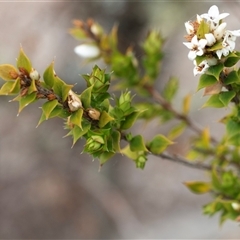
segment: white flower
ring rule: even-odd
[[[219,40],[222,38],[225,33],[225,28],[227,24],[224,22],[225,23],[221,23],[214,31],[215,32],[213,32],[216,39]]]
[[[204,50],[203,50],[205,47],[207,43],[207,40],[205,39],[200,39],[198,42],[197,35],[196,35],[192,38],[191,42],[183,42],[183,43],[186,47],[190,49],[190,51],[188,55],[188,57],[190,60],[194,60],[196,57],[197,56],[202,56],[204,54]]]
[[[229,53],[230,52],[228,48],[223,48],[221,49],[216,51],[216,53],[219,59],[221,59],[222,55],[225,56],[227,56]]]
[[[219,14],[219,10],[217,6],[215,5],[214,5],[209,9],[208,13],[207,13],[200,15],[200,17],[206,19],[210,24],[210,29],[213,30],[217,28],[219,24],[219,21],[225,18],[230,14],[228,13],[223,13]]]
[[[94,58],[99,56],[100,55],[100,51],[98,47],[96,45],[90,44],[82,44],[74,48],[74,52],[81,57],[86,58]]]
[[[209,64],[208,64],[207,60],[202,61],[199,65],[196,65],[196,61],[194,61],[195,68],[194,66],[193,73],[195,77],[196,75],[205,73],[208,69],[209,68]]]
[[[213,34],[211,33],[207,33],[209,34],[205,34],[205,37],[207,41],[207,45],[206,43],[207,46],[212,46],[216,41],[216,40]]]
[[[226,32],[225,30],[224,38],[222,44],[223,48],[219,50],[216,51],[216,53],[219,59],[221,59],[222,55],[225,56],[226,56],[235,49],[236,42],[235,44],[236,38],[240,36],[240,30],[236,30],[232,31],[228,30]]]
[[[194,77],[195,76],[199,74],[202,74],[206,72],[210,66],[213,66],[217,64],[217,59],[212,57],[213,58],[208,58],[204,60],[198,65],[197,64],[195,59],[193,62],[195,66],[193,70]]]

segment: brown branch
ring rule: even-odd
[[[181,164],[185,166],[197,169],[207,171],[205,170],[209,171],[213,168],[209,165],[208,165],[198,162],[191,162],[184,158],[175,154],[173,155],[168,154],[166,153],[156,154],[150,153],[150,155],[151,155],[162,158],[163,159],[169,160],[169,161]]]
[[[153,99],[157,102],[166,110],[172,113],[176,118],[185,122],[191,130],[200,135],[202,134],[202,129],[197,126],[188,116],[178,112],[173,108],[171,104],[164,99],[152,86],[146,86],[146,88]],[[216,144],[217,142],[217,140],[212,137],[211,136],[211,141]]]
[[[162,158],[163,159],[169,160],[169,161],[184,165],[185,166],[193,168],[200,170],[210,171],[213,168],[209,165],[204,164],[200,162],[191,162],[185,158],[181,156],[175,154],[171,155],[167,153],[155,154],[150,151],[148,151],[147,154],[150,155]],[[129,143],[129,142],[125,134],[126,133],[121,132],[121,139]]]

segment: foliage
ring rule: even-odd
[[[162,48],[164,41],[160,33],[154,30],[150,31],[141,45],[143,54],[140,60],[136,58],[133,48],[129,47],[124,53],[119,51],[118,47],[117,26],[113,27],[112,31],[107,34],[101,26],[92,20],[85,22],[75,20],[69,33],[82,43],[75,49],[76,53],[90,61],[100,58],[108,64],[112,71],[108,72],[94,65],[91,73],[82,76],[86,83],[86,87],[81,94],[76,94],[73,89],[73,85],[69,85],[54,72],[54,61],[47,67],[42,79],[21,47],[16,66],[6,64],[0,65],[0,77],[5,81],[0,90],[0,95],[17,95],[12,101],[19,101],[19,113],[27,106],[41,99],[46,99],[41,108],[42,112],[38,123],[38,127],[43,121],[57,117],[63,119],[64,127],[68,132],[66,136],[72,136],[74,146],[78,140],[85,139],[84,152],[99,160],[101,167],[116,154],[121,153],[134,162],[137,168],[144,169],[149,155],[153,155],[193,167],[208,171],[210,177],[208,182],[198,181],[190,181],[183,184],[196,194],[210,193],[213,197],[213,201],[204,206],[203,212],[211,216],[217,212],[221,213],[220,222],[230,219],[240,221],[240,83],[240,69],[236,67],[240,57],[240,53],[232,49],[226,49],[225,43],[233,47],[234,38],[240,33],[235,31],[221,32],[225,30],[222,19],[227,15],[215,14],[215,18],[210,18],[213,9],[207,14],[203,14],[194,22],[189,22],[185,24],[188,34],[186,38],[188,42],[184,44],[190,49],[189,59],[194,60],[194,75],[201,74],[197,90],[204,89],[204,95],[209,97],[203,107],[221,108],[231,106],[232,112],[219,121],[226,126],[226,132],[220,140],[213,139],[208,128],[201,129],[189,118],[191,95],[186,95],[182,100],[182,109],[178,110],[173,108],[173,101],[179,87],[178,79],[171,76],[161,92],[156,91],[155,83],[158,78],[163,57]],[[130,130],[138,120],[147,122],[156,118],[160,124],[170,123],[175,124],[165,136],[160,131],[148,141],[141,134],[133,135]],[[192,130],[195,134],[192,141],[192,145],[185,157],[170,155],[166,153],[169,146],[175,143],[175,139],[184,133],[187,128]],[[118,89],[117,93],[113,94],[113,89]],[[122,146],[121,141],[125,141],[125,147]],[[138,98],[137,100],[133,97],[134,93]],[[215,21],[213,26],[211,21]]]

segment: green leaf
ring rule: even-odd
[[[18,72],[16,68],[13,66],[9,64],[3,64],[1,65],[0,66],[0,78],[1,78],[6,81],[10,81],[16,79],[17,75],[18,77]]]
[[[17,65],[18,69],[23,68],[29,73],[32,71],[32,66],[31,62],[24,52],[22,47],[20,50],[20,51],[19,55],[17,59]]]
[[[199,80],[199,85],[198,83],[197,91],[199,91],[199,90],[208,86],[210,86],[218,82],[216,78],[213,76],[206,74],[202,74]]]
[[[70,117],[69,121],[73,124],[79,126],[77,127],[82,128],[82,123],[83,109],[79,108],[81,109],[79,109],[71,114]]]
[[[48,119],[56,117],[57,117],[65,119],[69,116],[69,112],[63,109],[62,106],[57,105],[51,112],[49,116],[48,115]],[[47,120],[46,116],[45,115],[43,111],[42,114],[36,127],[38,127],[43,121]]]
[[[34,92],[32,93],[27,95],[20,98],[19,101],[19,108],[18,115],[22,110],[22,109],[29,105],[31,103],[35,101],[36,101],[36,92]]]
[[[0,91],[0,95],[7,95],[11,94],[11,90],[13,87],[14,86],[14,82],[13,81],[9,81],[5,83],[4,83],[1,88]]]
[[[190,190],[194,193],[197,194],[203,194],[208,192],[211,191],[211,184],[207,182],[194,181],[184,182],[184,185]]]
[[[110,152],[104,151],[104,152],[100,154],[99,158],[100,166],[104,166],[102,165],[104,164],[111,158],[116,154],[114,152]]]
[[[224,84],[228,85],[229,84],[235,83],[239,83],[239,79],[238,72],[234,70],[230,72],[224,80]]]
[[[0,90],[0,95],[9,95],[18,94],[20,90],[20,79],[15,80],[17,81],[8,81],[2,85],[1,89]]]
[[[168,134],[168,138],[172,140],[176,138],[181,135],[184,131],[186,127],[186,124],[183,122],[181,122],[181,123],[171,128],[170,132]]]
[[[54,84],[52,88],[53,89],[55,94],[56,94],[62,99],[63,103],[67,98],[70,90],[73,86],[74,85],[69,85],[67,84],[55,74],[54,74],[53,78],[54,80]]]
[[[21,81],[19,77],[18,79],[17,79],[12,83],[14,83],[10,91],[11,94],[18,94],[20,91],[20,81]]]
[[[79,139],[88,132],[91,127],[91,125],[89,124],[83,124],[81,129],[79,126],[75,125],[71,131],[71,135],[73,136],[73,143],[72,147],[74,146],[78,139]]]
[[[114,151],[119,152],[121,151],[120,147],[121,135],[119,131],[113,131],[112,133],[112,137],[113,147]]]
[[[136,160],[139,154],[137,153],[139,152],[133,151],[131,150],[129,145],[128,145],[122,149],[121,152],[121,153],[125,155],[129,158],[135,160]]]
[[[208,74],[213,76],[217,79],[219,79],[219,76],[222,71],[224,67],[225,66],[221,63],[216,64],[218,65],[210,66],[208,69]]]
[[[101,112],[101,113],[98,125],[101,129],[102,128],[108,123],[109,123],[109,122],[114,120],[114,118],[109,115],[106,111],[105,111]]]
[[[80,96],[80,99],[82,103],[84,108],[90,108],[91,106],[91,95],[93,87],[93,85],[89,87],[82,92]]]
[[[43,75],[44,83],[45,81],[46,85],[50,87],[51,89],[54,85],[55,76],[54,69],[54,60],[45,71]]]
[[[154,154],[159,154],[163,152],[169,145],[173,144],[173,142],[164,136],[160,134],[158,135],[156,135],[152,140],[152,141],[147,144],[148,149]]]
[[[69,85],[65,83],[62,85],[62,91],[61,89],[62,92],[61,97],[63,102],[66,101],[67,98],[70,90],[72,89],[73,85]]]
[[[121,126],[121,129],[124,130],[128,129],[133,126],[133,125],[137,119],[141,112],[140,111],[136,111],[134,112],[133,112],[127,116],[126,117]]]
[[[222,43],[222,41],[218,41],[220,42],[217,42],[212,46],[209,48],[208,47],[208,51],[214,51],[219,50],[223,48]]]
[[[229,91],[227,92],[221,92],[219,95],[219,99],[223,104],[225,107],[228,106],[228,105],[234,97],[236,94],[234,91]]]
[[[225,106],[223,102],[219,99],[219,94],[214,94],[216,95],[212,95],[208,100],[202,107],[202,108],[207,107],[221,108]]]
[[[205,34],[209,33],[210,31],[209,24],[204,21],[201,21],[200,25],[199,26],[197,31],[197,35],[198,39],[202,39],[205,38]]]
[[[220,190],[221,188],[221,183],[216,169],[215,166],[212,170],[211,174],[212,186],[214,190]]]
[[[240,59],[240,57],[239,56],[236,56],[232,57],[228,57],[226,61],[224,62],[224,66],[227,67],[231,67],[235,65],[236,63],[237,65],[237,63]]]
[[[45,102],[42,106],[42,110],[46,118],[46,120],[48,119],[51,113],[57,105],[58,103],[58,102],[55,98],[55,100]]]
[[[227,138],[227,143],[231,145],[238,146],[240,145],[240,133],[236,133],[234,136],[230,137]]]
[[[170,102],[174,97],[176,94],[179,87],[179,83],[177,78],[171,77],[165,86],[164,90],[163,91],[163,97],[164,97],[166,101]]]
[[[236,119],[237,120],[233,119],[229,119],[227,123],[226,124],[226,129],[228,138],[230,138],[234,136],[235,135],[240,133],[240,122]]]
[[[148,151],[145,145],[143,137],[140,135],[136,135],[138,136],[133,137],[130,142],[130,150],[134,152],[135,151]]]

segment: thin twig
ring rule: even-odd
[[[147,87],[148,92],[149,92],[153,99],[157,102],[166,110],[167,110],[173,114],[176,118],[181,120],[185,122],[191,130],[192,130],[196,133],[200,135],[202,134],[202,129],[197,126],[188,116],[178,112],[173,108],[171,104],[164,99],[154,88],[150,86],[151,87]],[[217,142],[217,140],[215,138],[211,137],[211,141],[216,144]]]
[[[170,161],[184,165],[188,167],[194,168],[197,169],[207,171],[205,170],[209,171],[213,168],[211,166],[198,162],[191,162],[184,158],[175,154],[173,155],[168,154],[166,153],[156,154],[150,153],[151,155],[162,158],[162,159],[166,159]]]

